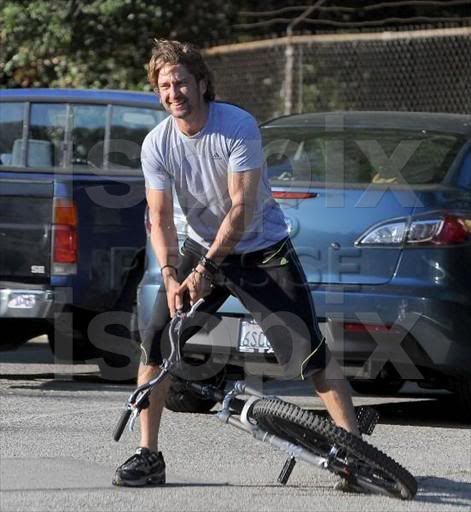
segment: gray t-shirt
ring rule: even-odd
[[[142,146],[141,158],[146,187],[150,189],[164,190],[174,187],[181,208],[189,224],[189,236],[204,246],[209,247],[213,241],[219,228],[231,205],[228,189],[228,172],[238,172],[262,168],[262,176],[259,184],[256,209],[253,220],[243,237],[235,247],[234,253],[250,252],[270,246],[287,236],[287,229],[283,214],[278,204],[273,198],[267,175],[260,134],[256,121],[249,113],[233,105],[216,102],[210,102],[207,122],[200,132],[192,136],[187,136],[179,130],[174,119],[170,116],[157,125],[146,137]]]

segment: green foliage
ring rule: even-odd
[[[169,38],[192,42],[203,48],[227,42],[247,41],[253,39],[285,36],[288,22],[299,16],[312,2],[294,0],[155,0],[0,0],[0,87],[85,87],[143,89],[149,88],[146,78],[145,66],[149,58],[153,38]],[[326,2],[322,9],[313,13],[311,18],[346,22],[340,30],[348,30],[348,22],[369,22],[393,16],[408,17],[419,16],[444,17],[455,16],[458,23],[460,17],[471,17],[471,3],[447,7],[421,3],[393,8],[370,9],[380,2],[373,0],[343,0],[339,2]],[[296,31],[311,33],[318,31],[336,30],[335,26],[309,24],[301,22],[296,25]],[[314,88],[304,94],[314,106],[320,92]],[[243,29],[239,23],[249,23]],[[324,84],[328,90],[331,84]]]
[[[233,6],[222,0],[203,0],[195,2],[165,0],[161,1],[135,0],[40,0],[3,0],[0,4],[0,87],[80,87],[144,89],[148,88],[145,66],[149,58],[153,38],[174,38],[192,42],[201,46],[220,40],[229,33],[236,14]]]

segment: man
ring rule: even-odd
[[[206,297],[201,310],[207,314],[215,313],[231,293],[240,299],[267,334],[280,364],[298,375],[312,376],[317,392],[336,424],[358,435],[358,430],[348,385],[337,363],[330,355],[318,328],[311,296],[300,264],[287,235],[287,228],[279,205],[273,200],[266,172],[259,131],[255,119],[245,111],[235,106],[214,102],[215,94],[211,75],[200,53],[192,46],[175,41],[157,40],[149,63],[148,78],[170,116],[149,133],[142,146],[142,164],[146,182],[147,199],[151,218],[151,242],[161,268],[163,284],[158,295],[152,320],[142,333],[143,356],[138,375],[138,384],[144,383],[157,376],[171,317],[189,301],[193,304],[199,297]],[[158,450],[158,434],[163,407],[169,384],[168,378],[157,386],[150,398],[150,407],[140,412],[141,439],[138,451],[118,468],[113,481],[114,485],[137,486],[165,483],[165,466],[162,454]],[[173,216],[173,188],[189,224],[189,237],[180,256]]]

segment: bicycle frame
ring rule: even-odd
[[[250,410],[255,402],[259,400],[268,398],[267,396],[250,387],[243,381],[237,381],[229,392],[225,395],[221,409],[216,416],[222,422],[233,426],[252,435],[255,439],[269,444],[279,450],[286,452],[289,456],[278,478],[279,482],[285,484],[295,464],[296,460],[302,460],[308,463],[322,468],[327,469],[329,465],[329,459],[319,456],[314,455],[300,446],[283,439],[262,429],[251,420]],[[248,396],[238,418],[234,417],[230,409],[230,404],[233,399],[244,395]]]
[[[224,393],[218,388],[211,385],[203,385],[193,382],[187,382],[188,387],[203,397],[212,399],[222,403],[222,408],[216,415],[219,420],[251,435],[257,440],[268,443],[275,448],[288,454],[288,458],[278,478],[279,483],[286,484],[297,460],[302,460],[312,465],[327,469],[337,453],[337,449],[333,446],[329,457],[324,457],[313,454],[298,445],[281,438],[260,428],[251,417],[250,412],[255,402],[269,397],[250,387],[243,381],[236,381],[230,390]],[[141,410],[149,406],[149,396],[155,386],[168,377],[181,360],[181,350],[179,337],[184,320],[193,316],[204,299],[199,299],[187,313],[178,312],[171,322],[169,332],[171,347],[171,352],[168,358],[161,364],[161,372],[153,379],[137,388],[129,397],[126,408],[115,431],[114,438],[118,441],[130,416],[132,416],[129,426],[129,431],[133,430],[135,422]],[[243,399],[244,405],[236,418],[230,408],[232,401],[240,397],[248,397]]]

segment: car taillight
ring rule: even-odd
[[[464,216],[447,214],[427,218],[397,219],[377,225],[370,229],[358,239],[355,245],[360,246],[422,246],[427,245],[431,246],[452,245],[464,243],[471,239],[471,221]]]
[[[343,324],[344,331],[350,333],[379,333],[396,334],[400,334],[401,330],[395,326],[380,324],[368,324],[360,323],[348,322]]]
[[[309,192],[287,191],[273,191],[272,194],[273,198],[278,199],[296,199],[298,200],[303,199],[314,198],[318,196],[318,194],[317,193]]]
[[[78,241],[77,230],[78,220],[76,206],[72,200],[60,198],[54,199],[53,233],[52,270],[53,274],[62,274],[60,275],[75,273],[78,256]]]
[[[438,229],[433,241],[434,244],[439,245],[458,244],[466,242],[470,238],[471,230],[471,225],[464,219],[452,216],[446,216],[440,229]]]

